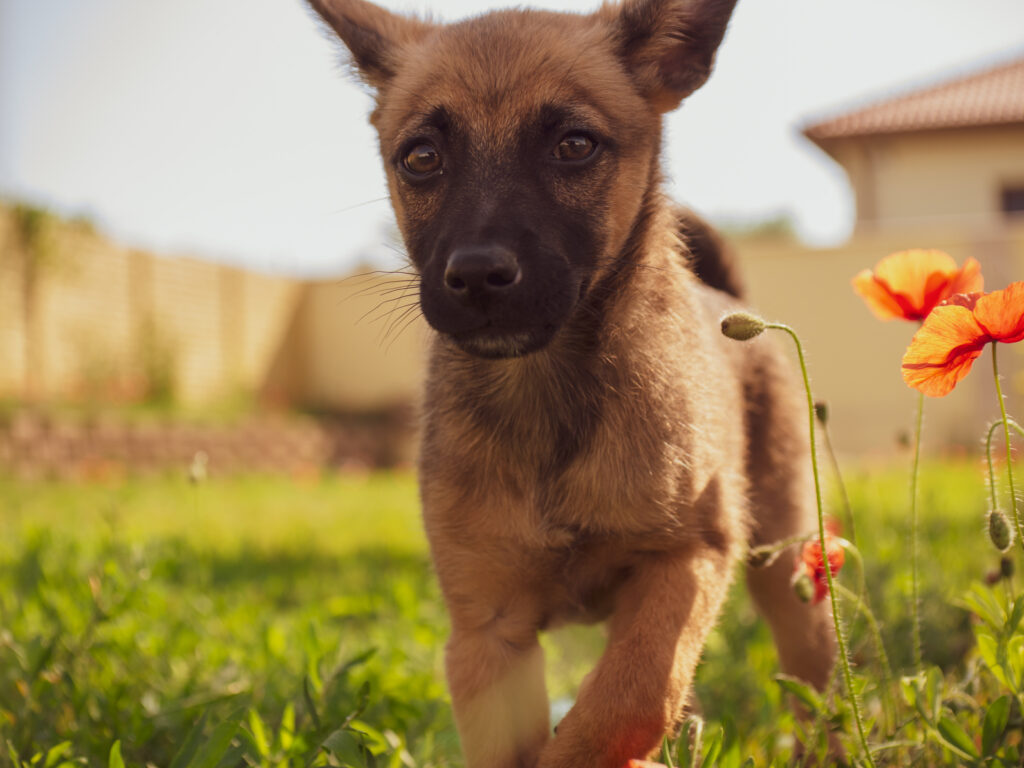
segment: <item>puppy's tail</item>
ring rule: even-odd
[[[738,298],[743,298],[745,291],[734,254],[714,229],[694,212],[681,206],[674,206],[673,211],[679,236],[689,249],[689,265],[701,281],[710,286]]]

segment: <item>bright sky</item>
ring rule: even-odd
[[[277,272],[330,275],[350,268],[360,258],[396,259],[389,245],[389,212],[375,139],[365,119],[372,106],[369,96],[337,66],[341,58],[300,0],[178,0],[162,3],[133,0],[0,0],[0,197],[25,199],[69,214],[88,214],[106,231],[127,244],[176,253],[188,253]],[[667,167],[673,194],[712,218],[749,221],[781,213],[791,213],[806,240],[822,243],[842,241],[852,224],[852,199],[842,171],[799,134],[799,126],[873,98],[1024,53],[1024,1],[1009,0],[740,0],[711,81],[667,121]],[[506,0],[383,1],[392,10],[427,12],[447,21],[509,4]],[[535,6],[578,11],[593,10],[598,0],[536,0]]]

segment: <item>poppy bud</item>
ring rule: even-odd
[[[825,425],[828,423],[829,411],[827,403],[823,401],[814,402],[814,411],[817,418],[821,424]]]
[[[744,341],[754,338],[766,329],[768,323],[755,315],[745,312],[736,312],[724,317],[721,322],[721,329],[723,334],[732,339],[740,341]]]
[[[801,568],[794,573],[791,583],[794,591],[802,603],[810,603],[815,598],[816,590],[815,586],[810,576],[805,569]]]
[[[1012,558],[1004,556],[1000,561],[1000,572],[1003,577],[1004,578],[1008,579],[1012,577],[1014,573],[1014,562]]]
[[[988,531],[990,539],[995,547],[1002,552],[1008,550],[1012,542],[1012,533],[1007,516],[999,509],[988,512]]]

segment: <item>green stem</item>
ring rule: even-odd
[[[1012,471],[1012,455],[1010,433],[1010,423],[1007,414],[999,376],[997,357],[997,341],[992,341],[992,354],[993,372],[998,400],[1001,412],[1004,433],[1006,452],[1006,467],[1013,520],[1017,531],[1017,538],[1022,548],[1024,548],[1024,530],[1019,516]]]
[[[833,448],[827,423],[821,422],[822,430],[826,452],[829,457],[840,492],[843,501],[848,538],[852,543],[857,544],[855,524],[852,508],[836,455]]]
[[[768,558],[753,567],[765,568],[771,565],[776,559],[779,554],[794,544],[806,541],[814,532],[810,531],[803,533],[799,533],[781,540],[774,541],[768,544],[763,544],[749,549],[747,555],[749,564],[750,556],[764,554]]]
[[[887,724],[887,729],[893,725],[895,718],[895,702],[892,697],[893,685],[893,675],[889,659],[884,644],[880,628],[870,607],[860,595],[837,582],[836,586],[841,594],[852,602],[867,622],[870,634],[874,643],[882,671],[882,686],[883,694],[882,698]]]
[[[991,505],[992,510],[996,509],[998,505],[994,466],[992,455],[992,440],[995,430],[1004,425],[1003,418],[995,421],[991,424],[987,433],[985,442],[989,484],[992,504]],[[1022,437],[1024,437],[1024,428],[1011,418],[1008,425],[1015,430]]]
[[[919,555],[919,525],[917,505],[917,488],[919,471],[924,402],[924,394],[919,392],[915,423],[914,454],[911,481],[911,557],[912,593],[912,645],[915,673],[920,673],[922,666],[922,655],[918,567]]]
[[[861,745],[867,763],[874,768],[874,762],[868,745],[856,692],[853,684],[852,673],[841,625],[832,570],[828,560],[824,513],[816,450],[814,404],[804,355],[800,339],[793,329],[784,324],[768,323],[767,327],[787,332],[795,343],[807,400],[809,427],[810,451],[817,507],[818,533],[828,589],[834,627],[845,682]]]
[[[992,423],[989,428],[986,438],[986,454],[989,484],[991,499],[991,510],[995,511],[998,505],[994,467],[992,455],[992,441],[993,435],[996,429],[1005,423],[1001,419]]]
[[[815,715],[804,753],[799,764],[799,768],[808,768],[810,760],[814,760],[817,746],[823,730],[826,726],[827,714],[825,707],[822,707]],[[838,666],[833,666],[822,694],[822,701],[827,702],[833,698],[838,681]]]

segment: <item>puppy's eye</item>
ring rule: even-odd
[[[405,169],[414,175],[423,176],[431,174],[439,170],[441,166],[441,157],[438,151],[432,144],[422,143],[414,146],[404,157],[402,163]]]
[[[553,153],[556,159],[564,161],[579,161],[587,159],[595,152],[597,145],[590,137],[580,133],[572,133],[562,138]]]

